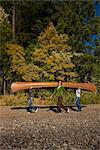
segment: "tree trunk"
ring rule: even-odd
[[[13,40],[15,40],[15,1],[13,0],[13,4],[12,13],[12,24],[13,36]]]
[[[3,95],[6,95],[6,78],[7,77],[3,76]]]

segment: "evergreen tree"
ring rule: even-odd
[[[38,41],[38,46],[34,49],[33,54],[33,63],[40,68],[41,71],[39,75],[41,80],[47,80],[45,81],[52,80],[50,81],[57,80],[64,80],[72,77],[76,77],[76,75],[73,71],[73,69],[75,66],[71,61],[71,56],[72,58],[71,51],[71,47],[67,44],[68,40],[69,39],[67,35],[63,34],[58,34],[56,30],[56,29],[52,23],[49,23],[49,24],[43,33],[42,32],[38,38],[37,43]]]
[[[7,54],[5,50],[5,46],[6,42],[9,42],[7,41],[11,40],[12,36],[12,32],[10,24],[8,20],[8,16],[9,16],[6,12],[5,14],[5,10],[0,6],[0,84],[1,82],[0,91],[2,91],[5,95],[6,93],[6,89],[7,79],[7,75],[6,75],[8,71],[8,68],[7,63],[9,64],[7,56],[6,56]]]

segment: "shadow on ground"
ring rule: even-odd
[[[59,112],[57,110],[57,106],[37,106],[35,105],[36,108],[43,109],[47,108],[48,110],[46,111],[52,111],[56,113]],[[70,105],[66,106],[63,106],[67,109],[68,108],[74,111],[78,111],[77,110],[76,106],[72,105],[74,106],[68,106]],[[10,109],[15,110],[26,109],[27,111],[28,107],[24,107],[20,106],[21,107],[13,107]],[[86,107],[87,106],[82,105],[82,107]]]

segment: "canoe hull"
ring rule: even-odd
[[[13,93],[16,92],[23,90],[30,89],[34,89],[49,88],[54,88],[58,86],[58,82],[15,82],[11,84],[11,89]],[[75,89],[79,87],[84,90],[91,91],[91,92],[95,92],[96,91],[96,87],[95,84],[91,83],[82,83],[68,82],[63,82],[62,85],[66,88],[71,89]]]

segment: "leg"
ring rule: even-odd
[[[34,98],[30,97],[29,96],[28,102],[28,106],[31,107],[32,107],[32,99]]]
[[[81,107],[82,109],[80,102],[80,96],[79,99],[79,111],[81,111]]]
[[[61,96],[58,97],[57,108],[58,112],[61,112],[62,102],[63,97]]]
[[[32,104],[33,98],[32,96],[29,96],[28,101],[28,107],[27,111],[30,112],[34,112],[35,110]]]
[[[76,100],[76,105],[78,109],[78,111],[81,111],[80,98],[81,97],[77,97]]]

